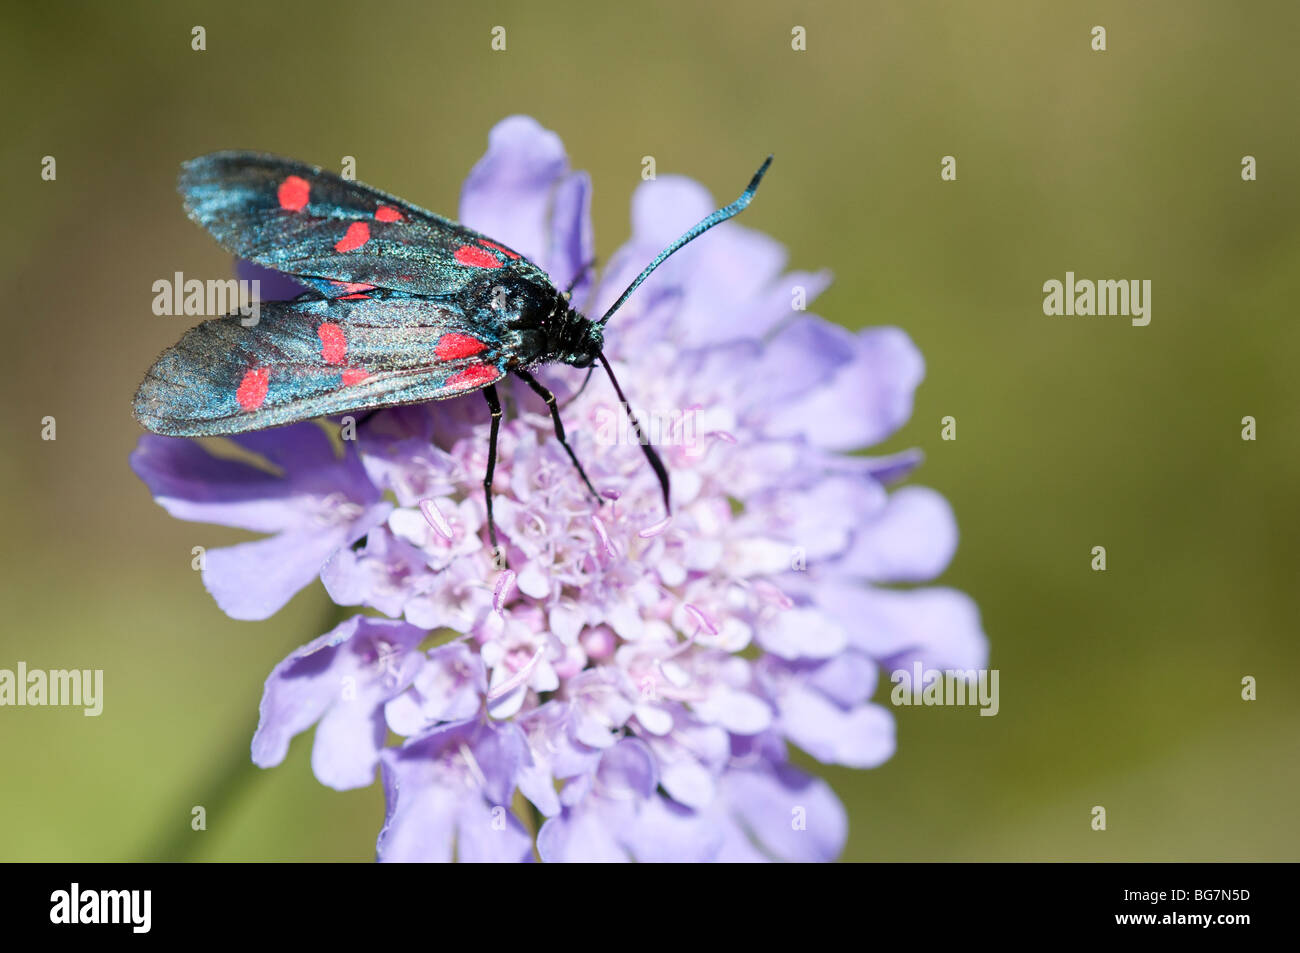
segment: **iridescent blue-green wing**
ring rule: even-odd
[[[240,433],[317,417],[448,398],[486,386],[504,377],[507,357],[492,330],[470,321],[454,303],[419,299],[306,299],[262,304],[258,324],[245,328],[238,315],[206,321],[189,330],[174,347],[167,349],[148,372],[135,397],[134,415],[147,430],[171,436],[196,436]]]
[[[445,296],[457,294],[485,271],[512,272],[533,280],[549,281],[541,270],[514,251],[470,229],[383,192],[298,161],[250,152],[217,152],[183,163],[179,186],[188,216],[206,228],[223,246],[240,257],[290,275],[331,298],[378,288],[414,295]]]

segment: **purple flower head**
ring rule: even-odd
[[[556,438],[546,406],[526,386],[506,387],[494,496],[497,525],[510,569],[500,569],[487,545],[483,488],[489,418],[479,396],[379,412],[338,453],[315,424],[237,438],[268,466],[224,460],[187,441],[144,437],[132,464],[173,515],[272,533],[271,538],[209,553],[205,582],[228,614],[263,619],[315,577],[339,605],[368,607],[390,618],[356,617],[285,660],[268,679],[253,755],[260,765],[281,761],[290,737],[317,723],[313,769],[335,788],[370,783],[379,764],[388,802],[377,854],[388,860],[693,860],[831,860],[847,837],[847,815],[828,785],[789,763],[792,745],[825,763],[872,768],[892,756],[893,716],[872,700],[880,672],[918,661],[929,667],[980,669],[988,651],[974,602],[949,588],[889,586],[927,582],[943,571],[955,550],[956,525],[945,499],[924,487],[886,488],[917,465],[918,455],[849,455],[889,436],[908,419],[924,362],[904,332],[893,327],[852,332],[801,309],[830,283],[826,273],[787,272],[785,250],[767,236],[727,222],[670,260],[633,295],[607,328],[606,355],[672,474],[672,517],[608,381],[562,366],[534,372],[560,398],[568,438],[605,504],[593,501]],[[563,289],[581,275],[572,300],[585,314],[600,315],[661,248],[717,206],[690,180],[666,176],[640,185],[632,200],[632,235],[597,280],[583,273],[592,256],[589,178],[571,170],[559,138],[524,116],[500,122],[463,189],[460,221],[529,256]]]

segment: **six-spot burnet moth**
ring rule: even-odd
[[[773,158],[769,156],[736,201],[704,218],[656,256],[603,315],[594,321],[575,310],[540,268],[515,251],[476,232],[382,192],[297,161],[247,152],[217,152],[183,164],[179,185],[188,215],[237,256],[288,275],[311,290],[293,300],[263,303],[255,326],[218,317],[192,328],[151,367],[135,396],[134,415],[147,430],[170,436],[227,435],[283,425],[324,415],[352,413],[453,397],[481,388],[492,413],[485,481],[489,542],[498,549],[491,494],[501,407],[495,384],[509,373],[519,377],[548,404],[557,437],[590,491],[599,498],[565,438],[555,398],[528,370],[552,361],[589,369],[598,362],[608,374],[669,505],[669,479],[665,467],[645,435],[602,352],[604,326],[642,282],[673,253],[714,226],[738,214],[749,204]]]

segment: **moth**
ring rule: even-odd
[[[251,327],[231,316],[206,321],[189,330],[150,367],[134,398],[134,415],[147,430],[169,436],[227,435],[274,427],[325,415],[360,414],[390,407],[458,397],[478,389],[484,394],[491,417],[488,458],[484,482],[490,544],[498,549],[491,494],[502,408],[495,384],[512,373],[547,402],[556,435],[590,492],[597,495],[565,436],[556,399],[529,371],[552,362],[593,369],[597,363],[606,371],[669,505],[669,476],[626,399],[603,352],[605,326],[636,288],[671,255],[705,232],[747,208],[773,158],[769,155],[736,201],[708,215],[658,254],[598,320],[582,315],[539,266],[500,242],[386,193],[298,161],[252,152],[224,151],[184,162],[178,185],[188,215],[234,255],[290,276],[310,290],[291,301],[261,303],[259,321]]]

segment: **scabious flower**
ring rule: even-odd
[[[608,383],[563,366],[536,372],[560,396],[569,439],[604,501],[593,501],[554,436],[547,408],[526,388],[507,388],[494,491],[497,523],[510,568],[502,569],[487,546],[483,489],[489,415],[478,395],[376,413],[338,453],[314,422],[234,439],[269,467],[214,456],[190,441],[145,436],[132,460],[137,471],[172,515],[275,533],[270,539],[209,552],[204,580],[224,610],[238,618],[266,618],[317,575],[339,605],[366,607],[388,617],[356,616],[288,657],[268,678],[252,754],[263,767],[282,761],[292,736],[316,724],[312,767],[321,781],[338,789],[372,784],[378,763],[388,802],[377,851],[380,860],[689,860],[832,860],[848,835],[845,810],[827,784],[790,763],[792,746],[823,762],[867,769],[891,757],[895,742],[891,713],[872,702],[878,674],[920,661],[928,668],[981,668],[988,649],[971,599],[942,587],[890,588],[934,579],[951,559],[957,537],[952,513],[941,495],[924,488],[885,489],[917,465],[913,452],[883,458],[849,454],[885,439],[907,420],[924,363],[905,333],[892,327],[853,333],[791,305],[825,289],[827,274],[788,272],[782,246],[759,233],[728,222],[668,261],[633,296],[608,328],[606,351],[635,409],[649,422],[672,476],[672,518]],[[639,186],[632,203],[632,234],[596,282],[584,269],[593,257],[588,176],[571,170],[559,138],[528,118],[500,122],[463,189],[460,221],[528,255],[591,316],[601,314],[650,258],[716,206],[699,184],[667,175]]]

